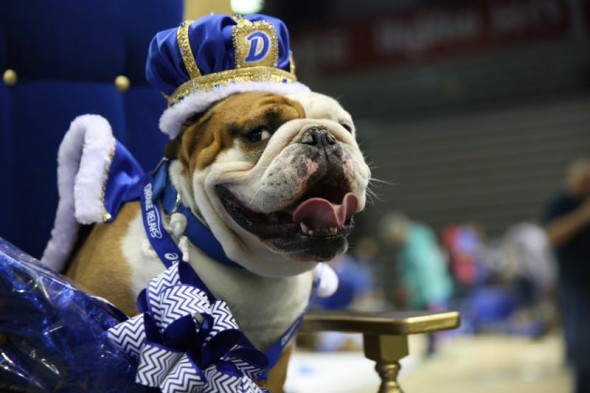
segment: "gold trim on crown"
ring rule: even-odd
[[[284,84],[285,83],[292,83],[297,81],[296,75],[278,68],[258,66],[256,67],[249,67],[224,71],[201,76],[190,80],[184,83],[178,88],[167,98],[169,107],[176,104],[186,97],[197,92],[207,92],[234,84],[238,84],[250,82],[268,82]]]
[[[296,75],[296,67],[294,59],[293,53],[294,52],[290,51],[290,67],[289,69],[292,74]]]
[[[191,79],[202,76],[199,70],[194,57],[190,44],[188,33],[189,28],[192,21],[184,21],[178,29],[177,32],[177,40],[184,64],[187,71]]]

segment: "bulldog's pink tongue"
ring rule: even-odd
[[[342,228],[348,218],[352,217],[356,213],[359,203],[358,198],[352,193],[347,193],[344,197],[340,205],[335,204],[323,198],[311,198],[301,203],[294,211],[292,218],[295,223],[303,223],[311,229],[321,229]]]

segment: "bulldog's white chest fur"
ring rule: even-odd
[[[311,292],[313,277],[312,271],[294,276],[269,278],[256,275],[245,270],[227,266],[211,260],[200,251],[191,245],[189,249],[190,258],[189,262],[203,281],[216,297],[226,301],[241,329],[258,349],[265,350],[288,329],[307,306]],[[129,223],[129,230],[123,240],[123,252],[131,268],[131,280],[132,292],[139,293],[151,279],[166,269],[157,256],[150,253],[141,217],[139,215]]]

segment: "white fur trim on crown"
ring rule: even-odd
[[[59,201],[51,237],[45,249],[41,260],[45,265],[58,272],[63,269],[78,235],[79,223],[86,224],[102,222],[105,211],[103,203],[103,185],[105,184],[116,144],[110,125],[106,119],[98,115],[83,115],[74,119],[63,139],[58,152],[58,187]]]
[[[199,91],[191,94],[176,104],[166,109],[162,115],[159,123],[160,129],[173,140],[179,133],[183,122],[192,115],[203,112],[214,103],[235,93],[257,91],[266,91],[282,95],[287,95],[302,92],[311,91],[308,87],[301,83],[297,82],[284,83],[268,82],[246,82],[232,84],[210,91]]]

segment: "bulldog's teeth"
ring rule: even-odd
[[[318,229],[309,229],[307,225],[302,222],[300,224],[301,231],[306,234],[311,236],[316,235],[335,235],[338,233],[339,229],[338,227],[322,228]]]
[[[303,233],[308,234],[310,232],[308,227],[307,227],[305,223],[301,222],[300,225],[301,229]]]

